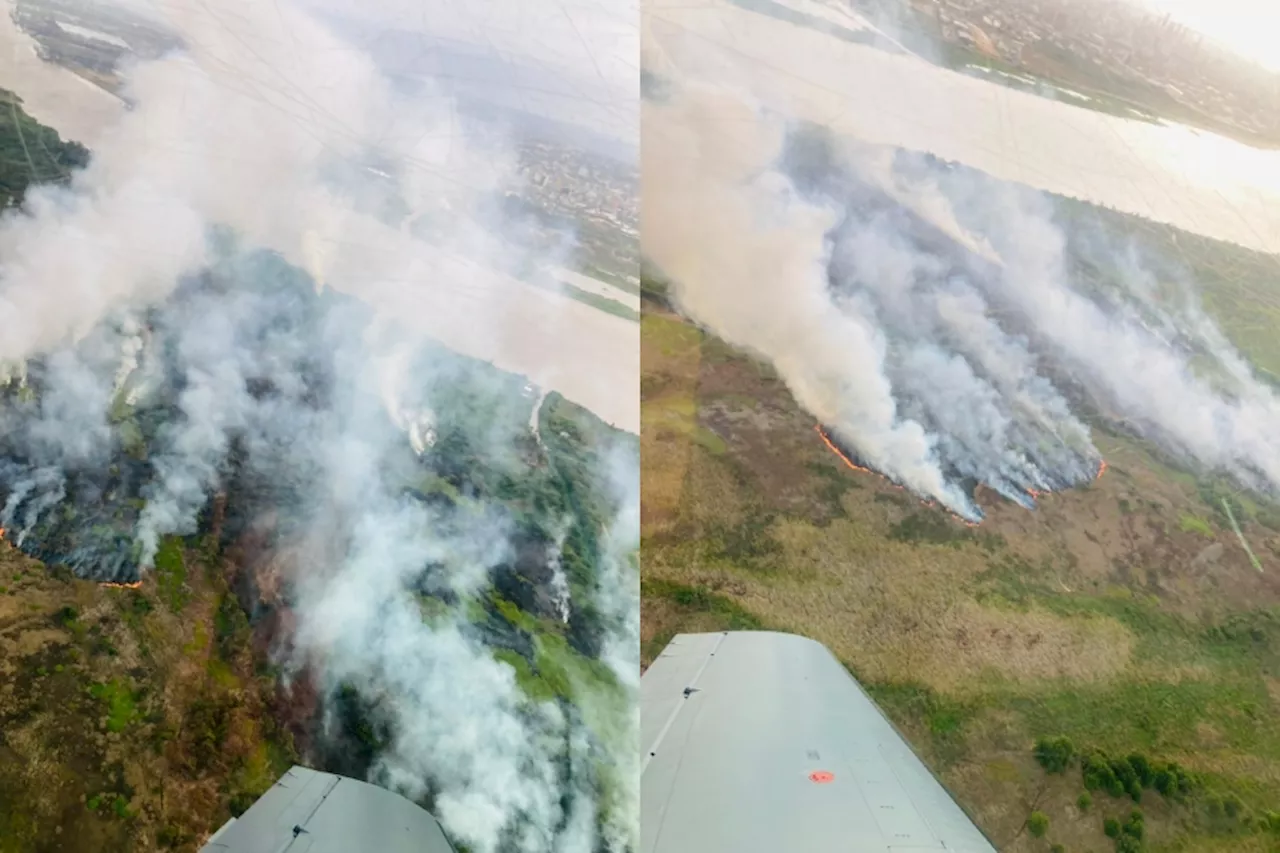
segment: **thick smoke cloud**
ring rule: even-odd
[[[775,363],[801,403],[858,450],[865,460],[918,492],[942,498],[947,505],[974,512],[969,499],[946,479],[924,425],[903,415],[885,371],[888,343],[878,327],[856,310],[844,310],[828,287],[827,268],[831,258],[826,234],[839,223],[839,207],[802,200],[789,180],[772,166],[781,155],[786,132],[782,122],[759,114],[747,101],[709,89],[691,88],[668,102],[644,104],[642,159],[643,245],[646,252],[673,281],[682,308],[730,342],[753,350]]]
[[[465,301],[489,275],[528,268],[519,248],[484,224],[481,206],[492,193],[513,189],[513,152],[504,140],[465,125],[451,99],[427,79],[396,85],[381,73],[371,55],[293,4],[206,4],[177,0],[154,9],[188,46],[185,52],[131,69],[125,94],[137,105],[97,139],[90,167],[76,175],[70,192],[32,192],[27,217],[12,217],[0,232],[6,287],[0,302],[0,320],[11,330],[0,344],[0,361],[12,361],[85,331],[110,311],[130,300],[145,302],[163,294],[182,273],[201,268],[206,261],[205,227],[211,222],[227,225],[253,244],[269,246],[315,274],[355,292],[408,291],[424,272],[450,266],[464,279],[434,286]],[[502,305],[472,298],[469,305],[492,314],[478,334],[496,336],[501,329]],[[459,251],[487,260],[483,268],[469,267],[456,256]],[[390,183],[378,184],[365,166],[392,173]],[[396,217],[376,215],[394,203]],[[414,240],[428,230],[431,241]]]
[[[494,200],[519,189],[514,152],[503,134],[466,118],[429,80],[393,84],[366,51],[294,2],[177,3],[152,8],[184,40],[185,51],[127,70],[130,110],[95,140],[90,165],[63,187],[32,189],[23,210],[0,218],[0,392],[0,522],[18,543],[39,540],[35,553],[102,580],[128,580],[151,564],[165,536],[203,530],[212,493],[230,494],[228,526],[269,543],[254,583],[266,606],[288,607],[290,628],[281,663],[313,674],[325,694],[353,686],[385,715],[394,737],[370,771],[374,779],[430,803],[450,834],[476,852],[634,850],[636,811],[633,734],[638,644],[636,572],[638,461],[634,445],[603,458],[593,476],[620,484],[608,501],[617,517],[575,521],[600,527],[594,583],[571,585],[557,555],[564,535],[547,546],[551,596],[565,615],[587,607],[597,614],[607,685],[573,683],[575,703],[531,701],[470,620],[468,608],[527,545],[521,519],[472,493],[447,507],[415,493],[428,455],[465,467],[436,446],[439,419],[475,398],[495,410],[477,414],[467,449],[496,469],[527,467],[528,401],[497,374],[458,366],[403,325],[327,288],[329,283],[379,306],[450,303],[474,339],[499,341],[522,320],[480,282],[555,264],[555,253],[528,245]],[[422,595],[447,606],[425,619]],[[541,520],[555,531],[567,522],[559,516]]]
[[[1176,289],[1172,298],[1156,299],[1153,274],[1146,260],[1099,235],[1079,246],[1076,251],[1115,273],[1122,309],[1108,311],[1106,301],[1090,298],[1067,273],[1066,237],[1053,221],[1042,196],[963,175],[943,184],[971,229],[987,233],[1004,262],[1001,273],[991,279],[991,292],[1034,327],[1043,346],[1072,370],[1100,403],[1172,449],[1211,468],[1228,471],[1248,484],[1271,491],[1280,486],[1280,412],[1274,392],[1254,376],[1247,363],[1199,306],[1194,293],[1176,270],[1163,277]],[[1205,368],[1197,368],[1192,359],[1197,353],[1205,356]]]
[[[1088,482],[1102,464],[1083,419],[1091,411],[1123,422],[1183,456],[1267,490],[1280,486],[1276,398],[1198,305],[1193,281],[1170,259],[1152,257],[1089,224],[1062,226],[1049,198],[922,155],[866,146],[759,108],[748,95],[671,79],[665,94],[644,104],[644,251],[670,279],[678,307],[719,335],[772,361],[803,405],[864,463],[971,521],[983,517],[973,492],[979,483],[1028,508],[1039,493]]]

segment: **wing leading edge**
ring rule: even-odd
[[[821,643],[794,635],[764,632],[677,635],[642,677],[642,781],[641,853],[678,853],[695,850],[765,853],[800,849],[879,853],[921,853],[946,850],[955,853],[994,853],[995,849],[929,771],[847,671]]]
[[[453,853],[454,849],[433,816],[407,799],[385,789],[356,780],[295,765],[240,817],[231,819],[202,846],[199,853],[352,853],[359,850],[387,853]]]

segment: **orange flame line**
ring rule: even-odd
[[[822,425],[817,424],[815,430],[829,449],[834,453],[851,469],[865,473],[875,474],[895,488],[904,489],[884,475],[856,464],[832,441]],[[1038,500],[1052,493],[1051,491],[1042,491],[1034,489],[1027,489],[1027,494],[1034,499]],[[948,510],[949,514],[969,527],[979,527],[981,522],[972,522],[955,513]],[[1104,474],[1108,467],[1104,458],[1100,463],[1098,471],[1094,479],[1095,483]],[[936,502],[931,499],[922,499],[922,505],[931,508],[936,506]]]
[[[857,471],[865,473],[874,473],[870,469],[859,466],[852,462],[830,439],[821,425],[816,425],[815,430],[820,436],[829,449],[834,453],[850,468]]]
[[[834,444],[823,427],[819,423],[815,429],[829,449],[837,455],[849,468],[860,472],[874,475],[878,477],[891,487],[903,491],[905,487],[894,482],[885,475],[866,467],[860,466],[855,463],[842,451]]]
[[[849,459],[847,455],[834,444],[822,426],[819,424],[815,426],[815,430],[829,449],[834,453],[852,470],[875,475],[892,487],[903,491],[905,487],[893,482],[886,476],[870,469],[856,464]],[[969,521],[955,513],[947,510],[949,514],[969,527],[977,527],[980,523]],[[922,499],[921,503],[925,506],[931,508],[937,505],[932,499]]]

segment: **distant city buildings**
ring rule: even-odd
[[[549,212],[615,229],[632,238],[639,237],[638,172],[636,168],[547,141],[530,140],[521,145],[520,172],[533,201]]]
[[[519,173],[524,183],[523,192],[525,199],[553,217],[572,222],[579,263],[636,284],[639,265],[639,166],[605,158],[551,141],[528,139],[521,144]]]
[[[1135,5],[1106,0],[909,0],[917,12],[934,21],[943,40],[965,46],[1036,74],[1070,65],[1080,71],[1080,85],[1092,79],[1109,94],[1132,100],[1145,91],[1163,96],[1184,109],[1248,133],[1280,140],[1280,76],[1205,42],[1204,37],[1166,15],[1156,16]],[[1117,90],[1103,81],[1121,81],[1133,87],[1132,91]]]
[[[547,232],[548,244],[555,244],[565,231],[572,230],[581,261],[630,281],[639,263],[638,167],[577,149],[558,140],[529,138],[518,141],[520,199],[551,216]],[[113,7],[86,6],[79,0],[18,0],[10,14],[17,25],[33,38],[40,58],[68,69],[109,91],[121,92],[118,64],[128,55],[155,57],[179,45],[177,40],[151,25]],[[368,170],[374,177],[391,181],[389,173],[369,165]],[[383,191],[373,191],[370,196],[377,199]]]

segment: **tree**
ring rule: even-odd
[[[1121,828],[1118,820],[1114,818],[1106,818],[1103,824],[1104,834],[1111,838],[1118,838],[1121,833]]]
[[[1143,788],[1147,788],[1152,786],[1154,779],[1154,770],[1144,755],[1134,753],[1129,755],[1128,761],[1138,780]]]
[[[1124,784],[1115,772],[1115,766],[1120,762],[1110,762],[1103,753],[1095,751],[1086,756],[1082,762],[1082,774],[1085,787],[1091,791],[1101,789],[1113,797],[1121,797],[1127,792]],[[1131,774],[1132,770],[1125,762],[1125,766]]]
[[[1049,824],[1049,817],[1040,811],[1033,811],[1027,819],[1027,828],[1031,835],[1037,838],[1043,837],[1047,831]]]
[[[1116,842],[1116,853],[1142,853],[1142,843],[1140,840],[1128,835],[1121,835]]]
[[[1122,828],[1123,834],[1138,841],[1143,839],[1145,830],[1143,814],[1139,810],[1134,810]]]
[[[1141,784],[1138,775],[1128,760],[1122,759],[1112,759],[1109,763],[1114,774],[1120,782],[1123,791],[1131,794],[1135,790],[1141,791]]]
[[[1069,766],[1075,754],[1074,744],[1067,737],[1040,738],[1035,744],[1034,753],[1036,759],[1048,773],[1065,773]]]
[[[1090,793],[1086,791],[1081,793],[1077,800],[1077,805],[1080,811],[1084,812],[1088,810],[1092,804],[1092,798]]]
[[[1169,771],[1174,777],[1176,781],[1176,790],[1178,796],[1188,796],[1194,789],[1197,781],[1195,777],[1175,763],[1171,762],[1168,766]]]

